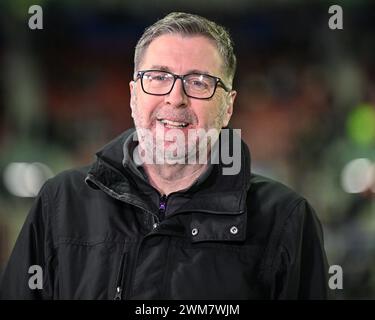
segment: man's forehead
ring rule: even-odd
[[[202,35],[192,35],[187,36],[179,34],[166,34],[158,37],[153,40],[145,51],[142,63],[149,68],[157,69],[174,72],[178,71],[173,69],[178,65],[182,65],[186,68],[185,72],[191,73],[192,72],[207,73],[218,72],[223,63],[222,58],[214,42],[208,38]]]

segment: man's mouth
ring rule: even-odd
[[[175,121],[164,119],[156,119],[161,123],[167,128],[175,129],[176,128],[184,128],[188,126],[190,124],[186,122]]]

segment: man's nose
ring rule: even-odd
[[[183,80],[178,78],[175,82],[173,87],[170,93],[165,96],[165,101],[173,106],[178,107],[186,107],[188,102],[188,98],[185,93],[183,87]]]

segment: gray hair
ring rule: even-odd
[[[236,66],[236,57],[233,48],[233,42],[228,32],[224,27],[219,25],[212,21],[200,16],[181,12],[172,12],[146,29],[136,45],[134,59],[135,70],[136,68],[136,71],[144,56],[146,50],[152,41],[161,35],[170,34],[178,34],[190,36],[195,35],[202,35],[213,41],[215,43],[219,53],[223,59],[224,65],[223,71],[230,82],[232,83],[235,74]]]

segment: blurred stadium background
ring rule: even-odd
[[[230,31],[235,41],[238,65],[235,87],[239,93],[231,126],[242,129],[242,137],[250,144],[254,171],[279,180],[305,196],[316,210],[324,226],[326,248],[330,264],[342,265],[344,277],[343,288],[334,293],[336,299],[375,299],[375,25],[373,1],[305,1],[195,0],[181,1],[112,0],[102,1],[2,0],[0,6],[0,270],[4,267],[33,199],[46,179],[65,169],[90,163],[94,160],[94,154],[101,146],[132,125],[129,109],[128,84],[132,75],[134,47],[144,28],[171,11],[185,11],[203,15],[225,25]],[[328,9],[331,4],[341,4],[344,14],[344,30],[330,30]],[[43,30],[30,30],[28,8],[35,3],[43,7]]]

